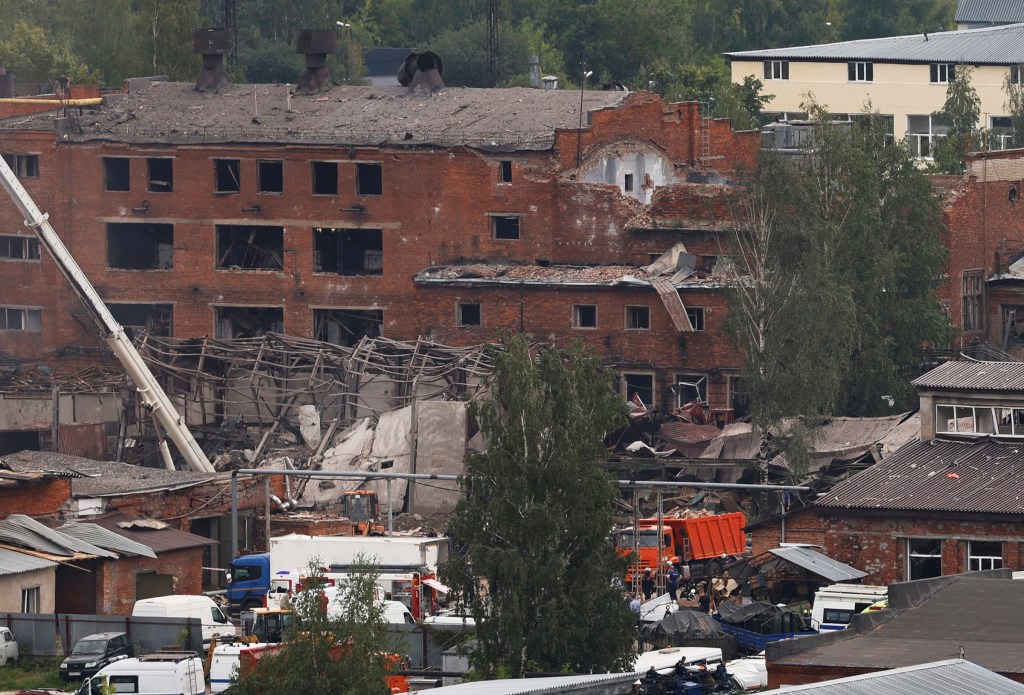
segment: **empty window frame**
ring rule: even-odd
[[[137,223],[108,223],[107,228],[107,267],[114,269],[139,270],[168,270],[173,268],[173,224]]]
[[[955,79],[955,65],[951,63],[932,63],[930,66],[930,83],[937,84],[947,84]]]
[[[40,592],[41,587],[23,588],[21,594],[21,613],[41,613]]]
[[[623,189],[626,192],[632,192],[634,189],[634,175],[630,173],[626,173],[624,176]]]
[[[315,161],[311,163],[312,179],[312,193],[315,195],[337,195],[338,191],[338,166],[337,162]]]
[[[869,62],[848,62],[848,80],[851,82],[873,82],[873,63]]]
[[[461,327],[479,327],[482,323],[482,318],[481,303],[461,302],[457,306],[457,325]]]
[[[499,164],[499,183],[503,183],[507,184],[512,183],[512,160],[502,160]]]
[[[104,185],[106,191],[121,192],[130,191],[130,169],[131,159],[126,157],[103,157]]]
[[[735,417],[738,418],[744,417],[750,414],[750,399],[749,395],[745,390],[742,377],[735,375],[731,375],[727,377],[728,401],[728,407],[734,410]]]
[[[987,541],[973,540],[968,542],[968,571],[978,571],[998,569],[1003,568],[1002,547],[1002,541]]]
[[[577,329],[595,329],[598,327],[597,316],[597,306],[588,304],[578,304],[572,306],[572,328]]]
[[[906,542],[907,562],[907,580],[924,579],[941,576],[942,572],[941,551],[942,539],[922,539],[908,538]]]
[[[492,238],[499,240],[517,240],[521,238],[521,215],[511,215],[489,214]]]
[[[344,275],[383,275],[383,240],[382,231],[378,229],[362,229],[328,228],[313,228],[314,242],[314,271]]]
[[[655,406],[655,378],[653,374],[647,373],[631,373],[625,372],[621,374],[623,393],[626,400],[635,404],[636,406],[649,409]]]
[[[996,434],[997,408],[946,404],[937,404],[935,412],[935,430],[937,434]]]
[[[214,159],[215,177],[215,190],[219,193],[235,193],[240,192],[240,161],[237,159]]]
[[[173,158],[147,158],[148,190],[152,192],[173,192]]]
[[[777,60],[764,60],[764,80],[789,80],[789,61]]]
[[[273,270],[278,271],[283,269],[283,250],[284,228],[279,226],[233,225],[217,225],[217,268],[239,270]]]
[[[38,238],[20,235],[0,235],[0,259],[31,261],[40,259],[40,248]]]
[[[1007,408],[999,407],[995,409],[998,434],[1001,436],[1016,437],[1024,437],[1024,408]]]
[[[268,333],[284,333],[284,327],[283,308],[275,307],[252,307],[222,306],[215,309],[216,335],[217,339],[227,339],[259,337]]]
[[[154,336],[170,337],[172,333],[172,323],[173,309],[171,304],[113,303],[108,302],[107,306],[114,318],[125,330],[126,335],[131,339],[143,332]]]
[[[35,178],[39,177],[39,156],[35,154],[3,153],[2,156],[18,178]]]
[[[258,193],[283,193],[283,161],[278,161],[262,160],[258,162]]]
[[[1008,116],[989,116],[989,123],[988,142],[990,149],[997,150],[1009,149],[1013,147],[1014,126],[1012,117]]]
[[[680,407],[689,403],[696,403],[707,405],[707,379],[706,374],[698,373],[689,373],[685,372],[676,374],[676,384],[674,389],[676,397],[676,406]]]
[[[35,332],[41,331],[41,309],[35,308],[9,307],[4,307],[0,306],[0,330]]]
[[[1003,351],[1012,346],[1017,346],[1024,345],[1024,305],[1000,305],[1001,325],[1001,330],[1000,335],[1003,335]]]
[[[646,330],[650,329],[650,310],[649,306],[627,306],[625,309],[625,329],[630,330]]]
[[[378,196],[382,195],[382,165],[378,163],[360,163],[356,165],[356,176],[357,194],[363,196]]]
[[[1024,84],[1022,81],[1022,65],[1013,65],[1009,67],[1010,75],[1010,83],[1016,85]]]
[[[702,307],[686,307],[686,313],[691,326],[694,331],[705,331],[705,309]]]
[[[374,338],[381,336],[384,322],[383,311],[376,309],[342,308],[333,308],[329,309],[313,309],[314,339],[345,347],[355,346],[363,337]]]
[[[983,315],[984,297],[983,293],[984,287],[982,270],[965,270],[962,274],[962,331],[967,332],[978,332],[984,329]]]

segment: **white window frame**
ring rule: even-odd
[[[873,62],[869,61],[852,61],[848,63],[848,81],[860,83],[869,83],[873,82]]]
[[[765,80],[789,80],[789,65],[790,61],[786,60],[765,60],[763,63]]]
[[[1010,83],[1016,85],[1024,84],[1024,71],[1021,65],[1011,65],[1009,68],[1009,73]]]
[[[982,435],[997,434],[995,424],[999,422],[996,407],[986,406],[978,406],[943,403],[938,403],[935,407],[935,434],[977,434]],[[959,429],[961,421],[970,418],[970,429]],[[953,423],[953,429],[948,429],[950,421]],[[987,429],[983,423],[987,418],[988,424]]]
[[[914,558],[938,558],[939,562],[939,574],[934,576],[942,576],[942,540],[930,538],[905,538],[906,565],[906,581],[912,581],[912,567]],[[916,541],[924,541],[929,542],[938,541],[939,545],[938,550],[938,554],[926,554],[912,552],[911,544]]]
[[[990,115],[988,121],[988,136],[989,148],[993,150],[1003,150],[1011,148],[1014,131],[1012,123],[1012,117],[1005,115],[1000,115]],[[1010,126],[994,124],[997,119],[1010,122]]]
[[[699,307],[685,306],[688,321],[693,331],[702,332],[706,330],[706,317],[708,312],[705,307]]]
[[[1001,569],[1003,566],[1003,558],[1001,552],[998,556],[992,555],[982,555],[974,553],[974,543],[998,543],[1002,549],[1002,540],[969,540],[967,544],[967,571],[980,571],[996,569]]]
[[[675,375],[676,384],[675,393],[676,407],[680,407],[691,401],[689,399],[683,400],[683,394],[685,389],[692,388],[696,390],[699,402],[706,406],[708,402],[707,387],[707,374],[698,372],[680,372]]]
[[[944,132],[938,132],[938,128],[945,127],[948,132],[948,127],[937,124],[934,116],[927,114],[907,114],[907,120],[906,137],[912,153],[916,158],[930,161],[934,159],[934,152],[939,141],[948,135]],[[915,132],[910,130],[910,121],[912,117],[928,118],[928,132]]]
[[[955,63],[931,63],[929,67],[929,74],[930,84],[947,84],[955,78]]]
[[[37,332],[41,332],[41,308],[33,307],[0,306],[0,314],[4,320],[0,326],[0,331]],[[21,327],[15,328],[6,327],[11,324],[10,316],[15,313],[19,313]]]
[[[21,591],[21,613],[37,614],[41,612],[41,589],[39,585],[34,587],[23,587]]]

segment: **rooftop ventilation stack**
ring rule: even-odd
[[[333,30],[311,30],[307,29],[298,31],[296,35],[297,52],[306,55],[306,68],[299,80],[295,92],[299,94],[314,94],[330,88],[335,84],[326,67],[327,54],[337,54],[337,33]]]
[[[445,85],[442,78],[443,70],[443,61],[437,54],[429,51],[422,53],[410,53],[398,71],[397,79],[402,86],[408,87],[414,91],[421,87],[427,87],[431,92],[443,89]]]
[[[229,80],[224,64],[224,58],[231,50],[231,32],[226,29],[212,28],[196,29],[193,33],[193,47],[194,53],[202,55],[203,61],[201,70],[195,87],[195,91],[204,92],[210,90],[216,90],[228,84]]]

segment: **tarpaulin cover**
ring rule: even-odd
[[[727,636],[717,621],[709,615],[702,612],[691,610],[679,610],[669,615],[660,622],[646,625],[641,630],[641,635],[645,641],[654,642],[660,637],[668,635],[684,638],[718,638]]]
[[[769,602],[755,602],[745,605],[740,605],[725,601],[718,606],[719,615],[724,622],[736,625],[741,624],[752,618],[759,617],[766,618],[786,611]]]

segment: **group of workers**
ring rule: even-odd
[[[672,557],[666,567],[666,591],[672,601],[678,603],[680,596],[679,594],[683,579],[681,568],[681,560],[677,557]],[[645,568],[640,582],[640,592],[643,597],[642,602],[639,594],[635,595],[629,605],[634,612],[639,613],[642,603],[648,601],[654,596],[656,589],[656,581],[655,574],[651,568]],[[705,613],[710,613],[713,608],[713,600],[705,583],[703,581],[698,587],[696,593],[698,610]],[[693,598],[692,591],[689,598]]]

